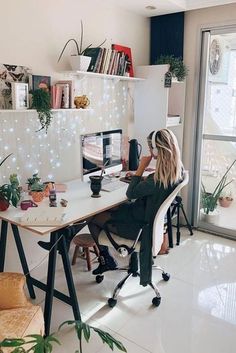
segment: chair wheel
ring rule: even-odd
[[[103,275],[97,275],[96,278],[95,278],[97,283],[101,283],[103,281],[104,277]]]
[[[152,300],[152,304],[157,307],[160,305],[161,301],[161,297],[154,297]]]
[[[162,273],[162,277],[164,281],[168,281],[170,278],[170,274],[168,273],[164,273],[166,272]]]
[[[109,307],[113,308],[113,306],[114,308],[117,303],[117,300],[112,298],[110,298],[109,297],[108,302]]]

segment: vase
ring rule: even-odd
[[[44,192],[42,191],[31,191],[31,196],[33,200],[33,201],[38,203],[42,201],[44,197]]]
[[[218,210],[210,211],[207,215],[207,212],[206,214],[202,208],[200,211],[200,216],[201,220],[207,223],[216,224],[218,223],[220,214]]]
[[[87,71],[88,68],[90,64],[91,58],[92,57],[81,55],[71,55],[70,58],[70,63],[72,70],[79,71]]]
[[[9,204],[8,200],[6,200],[0,193],[0,211],[6,211],[8,209],[10,204]]]
[[[101,197],[100,193],[101,189],[101,184],[103,177],[99,176],[91,176],[89,177],[91,181],[90,187],[93,193],[91,196],[92,197],[96,198]]]
[[[232,204],[233,200],[233,198],[229,197],[220,197],[219,199],[219,203],[221,207],[223,207],[227,208]]]

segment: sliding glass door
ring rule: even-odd
[[[226,30],[211,31],[203,32],[202,43],[201,74],[198,116],[198,146],[196,156],[195,177],[197,180],[197,188],[195,191],[195,221],[200,228],[212,231],[223,235],[236,237],[236,162],[234,163],[236,159],[236,30]]]

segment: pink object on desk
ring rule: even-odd
[[[30,200],[23,200],[20,205],[20,206],[22,210],[26,210],[30,207],[38,207],[38,205],[32,201]]]

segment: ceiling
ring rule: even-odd
[[[233,3],[236,3],[236,0],[108,0],[114,3],[119,6],[142,15],[148,17],[166,14],[203,8],[208,7]],[[157,9],[152,10],[144,8],[147,6],[153,6]]]

